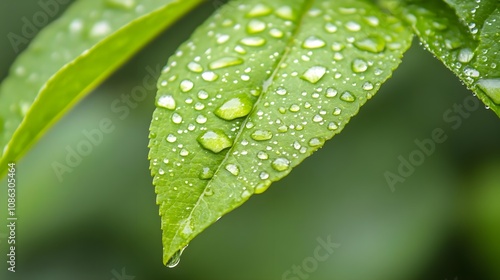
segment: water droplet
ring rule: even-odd
[[[464,48],[460,50],[458,56],[458,60],[463,63],[467,63],[471,61],[474,56],[474,54],[471,49],[467,48]]]
[[[369,82],[365,82],[362,87],[364,91],[365,90],[368,91],[368,90],[372,90],[374,88],[373,84]]]
[[[269,178],[269,174],[266,172],[261,172],[259,175],[260,179],[265,180]]]
[[[354,44],[358,49],[371,52],[373,53],[377,53],[382,52],[385,48],[385,40],[382,38],[378,36],[371,36],[364,39],[360,40],[354,42]]]
[[[482,90],[492,99],[495,104],[499,104],[500,106],[500,78],[494,78],[490,79],[480,79],[477,83],[478,87]]]
[[[214,113],[219,117],[225,120],[232,120],[238,118],[243,117],[249,114],[252,109],[253,105],[252,101],[249,100],[246,96],[242,95],[242,96],[232,98],[227,101],[217,108]]]
[[[192,81],[188,80],[183,80],[180,84],[180,88],[182,92],[187,92],[191,90],[194,86],[194,83]]]
[[[83,28],[83,21],[80,19],[75,19],[73,20],[72,20],[69,26],[69,30],[74,33],[80,32]]]
[[[278,87],[275,92],[277,93],[275,94],[281,95],[285,95],[287,94],[287,90],[285,88],[279,87]]]
[[[313,66],[304,72],[301,77],[302,78],[307,81],[314,84],[318,82],[324,75],[326,72],[326,68],[322,66]]]
[[[182,149],[179,154],[184,157],[185,156],[189,155],[189,151],[185,149]]]
[[[313,122],[317,122],[316,123],[323,121],[323,118],[319,115],[315,115],[313,118]]]
[[[277,9],[276,8],[275,14],[283,19],[292,20],[294,20],[296,17],[294,12],[291,7],[287,6],[283,6]]]
[[[207,99],[209,95],[208,94],[206,91],[202,90],[201,89],[198,93],[198,98],[202,100],[203,100]]]
[[[165,171],[164,170],[160,168],[158,171],[159,176],[160,175],[164,175],[165,173]]]
[[[171,118],[172,122],[176,124],[180,124],[181,123],[183,119],[179,114],[175,113],[174,113]]]
[[[269,157],[267,153],[262,151],[260,151],[257,153],[257,157],[262,160],[267,160]]]
[[[361,25],[358,23],[354,21],[350,21],[346,22],[345,26],[348,30],[353,32],[358,31],[361,29]]]
[[[173,268],[177,266],[179,264],[181,256],[183,252],[187,246],[187,244],[185,247],[179,250],[173,254],[171,258],[167,261],[166,266],[169,268]]]
[[[256,47],[257,46],[261,46],[265,44],[266,42],[266,40],[264,38],[260,37],[248,37],[241,39],[241,43],[247,46],[252,46]]]
[[[303,48],[312,49],[320,48],[325,46],[326,44],[323,40],[315,36],[309,36],[311,37],[306,38],[303,43],[302,46]]]
[[[214,174],[214,172],[208,167],[203,167],[201,171],[200,170],[199,178],[203,180],[208,180],[212,178]]]
[[[475,69],[470,67],[466,67],[464,70],[464,74],[469,77],[479,77],[480,73]]]
[[[207,118],[206,117],[202,115],[198,115],[195,121],[199,124],[203,124],[207,122]]]
[[[202,73],[202,75],[201,75],[203,80],[211,82],[211,81],[215,81],[218,77],[219,76],[215,73],[211,71],[207,71],[207,72]]]
[[[222,44],[226,42],[230,39],[230,36],[226,34],[219,34],[217,37],[216,41],[218,44]]]
[[[120,8],[126,10],[130,10],[134,8],[136,4],[135,1],[136,0],[106,0],[106,4],[111,7],[114,8]]]
[[[96,23],[95,23],[91,29],[89,34],[90,36],[95,38],[97,37],[101,37],[107,35],[112,31],[111,27],[107,21],[100,21]]]
[[[225,167],[225,169],[235,176],[237,176],[239,173],[240,172],[238,167],[234,164],[227,164]]]
[[[298,112],[300,110],[300,106],[296,104],[292,104],[289,109],[291,112]]]
[[[331,23],[326,23],[324,27],[327,32],[332,33],[336,32],[338,29],[339,28],[335,25]]]
[[[167,141],[171,143],[174,143],[177,139],[177,137],[175,135],[171,134],[169,134],[166,138]]]
[[[343,93],[340,97],[340,99],[347,102],[351,102],[355,101],[355,97],[349,92],[347,91]]]
[[[257,17],[267,15],[271,13],[272,11],[273,10],[269,7],[263,4],[256,4],[247,14],[247,16],[252,17]]]
[[[251,138],[257,141],[263,141],[271,139],[273,136],[272,132],[267,130],[256,130],[251,134]]]
[[[326,91],[326,97],[327,97],[331,98],[336,96],[338,92],[338,91],[332,88],[327,88]]]
[[[231,147],[233,143],[231,139],[221,130],[207,130],[196,139],[202,147],[215,153],[218,153],[227,148]]]
[[[223,68],[231,66],[239,65],[243,63],[244,62],[243,59],[236,57],[224,57],[217,60],[213,61],[209,64],[209,68],[212,70]]]
[[[338,42],[334,42],[331,47],[333,51],[342,51],[340,50],[344,49],[345,46],[342,44]]]
[[[309,146],[314,147],[320,146],[322,145],[322,141],[320,139],[316,138],[312,138],[308,143]]]
[[[195,62],[190,62],[187,66],[188,69],[193,72],[199,73],[203,71],[203,67],[199,64]]]
[[[279,172],[289,169],[290,165],[290,161],[288,159],[284,158],[278,158],[274,160],[271,165],[273,169],[277,170],[275,171],[281,171]]]
[[[256,194],[260,194],[264,192],[268,189],[271,184],[271,182],[270,180],[266,180],[263,182],[261,182],[255,186],[254,193]]]
[[[270,30],[269,33],[272,37],[277,38],[282,38],[284,34],[281,30],[274,28]]]
[[[254,19],[253,19],[248,23],[247,28],[247,32],[250,33],[258,33],[263,31],[266,27],[266,23],[260,20]]]
[[[338,125],[336,123],[332,122],[331,121],[328,125],[328,129],[333,131],[334,130],[338,129]]]
[[[361,59],[354,59],[351,66],[353,71],[356,73],[360,73],[365,72],[368,68],[368,63],[365,61]]]
[[[374,27],[378,26],[379,24],[379,19],[375,16],[368,16],[366,17],[365,18],[366,22],[370,25]]]
[[[176,107],[176,103],[174,99],[171,95],[164,95],[160,97],[157,102],[157,106],[172,110],[174,110]]]
[[[463,45],[462,41],[460,41],[456,39],[451,40],[449,39],[445,39],[445,47],[450,50],[453,50],[458,48],[462,46]]]

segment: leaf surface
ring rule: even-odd
[[[0,88],[0,148],[2,155],[0,162],[0,174],[4,173],[8,162],[17,160],[43,133],[49,127],[78,101],[162,30],[171,24],[202,0],[171,1],[157,0],[83,0],[75,3],[58,19],[40,32],[25,52],[21,54],[12,66],[10,74],[3,82]]]
[[[169,61],[159,80],[155,111],[150,129],[150,153],[151,169],[162,220],[164,259],[168,266],[175,266],[183,249],[197,235],[221,217],[246,201],[252,194],[264,192],[272,182],[279,180],[341,130],[366,101],[371,98],[400,62],[400,58],[410,44],[412,35],[399,20],[383,13],[369,1],[355,0],[331,1],[231,1],[203,24]]]
[[[448,1],[451,7],[440,1],[423,0],[423,1],[405,3],[401,2],[390,8],[394,13],[400,15],[407,23],[411,25],[425,47],[439,59],[467,85],[487,107],[491,109],[500,117],[500,5],[498,1],[480,1],[482,2],[460,0]]]

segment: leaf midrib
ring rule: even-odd
[[[234,145],[229,149],[224,158],[220,163],[214,173],[214,177],[208,181],[198,199],[192,208],[188,216],[184,221],[190,221],[196,208],[199,206],[201,201],[204,200],[204,195],[207,189],[210,188],[214,178],[220,172],[222,167],[232,153],[236,146],[239,138],[245,129],[250,116],[251,116],[255,109],[262,99],[264,95],[268,93],[267,89],[264,85],[266,81],[273,81],[276,75],[280,68],[279,66],[287,59],[290,51],[294,43],[296,36],[301,29],[304,17],[309,9],[316,0],[307,0],[303,5],[300,11],[301,13],[298,20],[297,19],[296,27],[284,49],[285,49],[284,53],[280,59],[275,65],[273,72],[268,78],[262,82],[262,91],[254,104],[251,112],[247,116],[241,126],[234,140]],[[181,231],[181,227],[179,227],[176,232],[172,240],[176,239]]]

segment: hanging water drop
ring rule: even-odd
[[[284,158],[278,158],[274,160],[271,165],[273,169],[277,170],[275,171],[281,171],[279,172],[289,169],[290,165],[290,161],[288,159]]]
[[[225,149],[231,147],[233,143],[231,139],[221,130],[207,130],[196,139],[202,147],[215,153],[218,153]]]

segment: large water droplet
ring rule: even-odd
[[[267,130],[256,130],[251,134],[251,138],[257,141],[263,141],[271,139],[273,136],[272,132]]]
[[[467,48],[464,48],[460,50],[458,56],[458,60],[463,63],[467,63],[471,61],[474,56],[474,54],[471,49]]]
[[[355,101],[355,97],[349,92],[347,91],[343,93],[340,97],[340,99],[347,102],[351,102]]]
[[[315,36],[309,36],[311,37],[306,38],[303,43],[302,46],[303,48],[312,49],[320,48],[325,46],[326,44],[323,40]]]
[[[233,143],[231,139],[221,130],[207,130],[196,139],[202,147],[215,153],[218,153],[227,148],[231,147]]]
[[[266,27],[266,23],[260,20],[254,19],[253,19],[248,23],[247,28],[247,32],[252,34],[253,33],[258,33],[263,31]]]
[[[368,68],[368,63],[365,61],[361,59],[354,59],[351,66],[353,71],[357,73],[361,73],[366,71]]]
[[[203,73],[202,72],[202,76],[201,74],[203,80],[211,82],[211,81],[215,81],[218,77],[219,76],[215,73],[211,71],[207,71]]]
[[[111,7],[114,8],[118,8],[126,10],[130,10],[134,8],[136,4],[135,0],[106,0],[106,4]]]
[[[241,39],[241,43],[247,46],[261,46],[265,44],[266,42],[266,40],[264,38],[260,37],[248,37]]]
[[[214,113],[219,117],[225,120],[232,120],[238,118],[243,117],[249,114],[252,109],[253,105],[252,101],[250,101],[247,97],[242,95],[242,96],[232,98],[227,101],[217,108]]]
[[[177,137],[175,135],[171,134],[169,134],[166,138],[166,140],[170,143],[174,143],[177,139]]]
[[[307,81],[314,84],[315,83],[316,83],[323,77],[326,72],[326,68],[322,66],[313,66],[304,72],[301,77],[302,78]]]
[[[190,62],[187,66],[188,69],[193,72],[199,73],[203,71],[203,67],[199,64],[195,62]]]
[[[183,80],[180,84],[180,88],[182,92],[187,92],[191,90],[194,86],[194,83],[192,81],[188,80]]]
[[[196,119],[194,120],[199,124],[203,124],[207,122],[207,118],[203,115],[198,115]]]
[[[209,64],[209,68],[213,70],[241,64],[244,62],[243,59],[236,57],[224,57],[213,61]]]
[[[271,165],[273,166],[271,167],[277,171],[284,171],[288,169],[289,169],[290,165],[290,161],[288,159],[284,158],[278,158],[274,160]]]
[[[294,12],[291,7],[287,6],[283,6],[275,10],[275,14],[283,19],[292,20],[294,20],[296,17]]]
[[[370,37],[360,40],[355,41],[354,44],[358,49],[371,52],[376,53],[382,52],[385,48],[385,40],[382,38],[378,36],[370,36]]]
[[[238,175],[240,171],[238,167],[234,164],[227,164],[225,167],[225,169],[235,176],[237,176]]]
[[[272,11],[273,10],[269,7],[263,4],[256,4],[247,14],[247,16],[252,17],[257,17],[267,15],[271,13]]]
[[[495,104],[499,104],[500,106],[500,78],[494,78],[490,79],[480,79],[477,83],[478,87],[482,90],[492,99]]]
[[[179,264],[181,256],[183,252],[187,246],[187,244],[185,247],[179,250],[173,254],[171,258],[167,261],[166,266],[169,268],[173,268],[177,266]]]
[[[171,95],[164,95],[160,97],[157,102],[157,106],[172,110],[174,110],[176,107],[176,103],[174,99]]]

